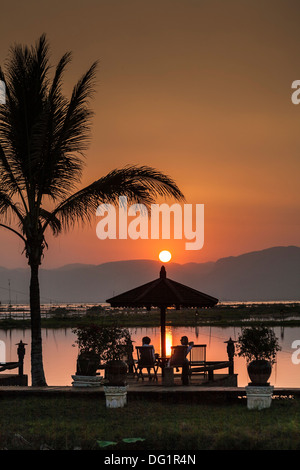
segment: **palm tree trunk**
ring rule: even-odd
[[[31,321],[31,366],[32,386],[46,386],[46,383],[43,366],[42,349],[41,324],[40,297],[39,278],[38,279],[39,263],[33,263],[29,265],[31,269],[30,292],[30,299]]]

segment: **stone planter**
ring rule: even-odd
[[[263,360],[255,360],[251,362],[250,363],[247,368],[249,377],[250,377],[251,382],[252,383],[248,385],[263,386],[269,385],[268,384],[268,380],[270,376],[272,371],[272,367],[270,362],[262,359]]]
[[[271,407],[272,398],[274,387],[269,385],[265,386],[256,386],[250,385],[245,387],[246,391],[247,399],[247,409],[257,409],[259,410]]]
[[[127,372],[128,368],[126,363],[124,361],[118,360],[112,360],[114,361],[110,361],[106,364],[105,371],[105,377],[108,383],[108,385],[115,386],[123,386],[123,387],[127,385]]]
[[[103,386],[106,399],[106,407],[109,408],[119,408],[124,407],[127,403],[127,386],[117,386],[105,385],[104,388]]]
[[[96,372],[100,365],[100,356],[94,353],[81,353],[80,355],[79,353],[77,360],[77,364],[76,375],[85,376],[95,376]]]
[[[73,383],[72,381],[72,386],[75,387],[87,388],[91,387],[96,388],[102,386],[103,377],[101,376],[82,376],[75,374],[77,375],[72,375]]]

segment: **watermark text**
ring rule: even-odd
[[[0,104],[5,104],[6,102],[6,88],[5,84],[1,79],[0,82]]]
[[[133,240],[142,239],[169,239],[173,236],[174,239],[183,239],[188,240],[185,244],[185,250],[201,250],[204,244],[204,204],[196,204],[194,208],[192,204],[184,204],[183,207],[179,204],[167,205],[169,204],[151,204],[150,215],[145,205],[141,204],[134,204],[128,207],[126,196],[119,196],[119,202],[118,215],[115,207],[111,204],[102,204],[98,206],[96,213],[101,219],[97,224],[96,231],[97,237],[102,240],[109,239],[125,239],[129,238]]]
[[[0,364],[4,364],[6,361],[6,346],[4,341],[0,340]]]
[[[292,363],[296,365],[300,364],[300,340],[294,340],[291,346],[292,348],[297,350],[293,352],[292,357]]]

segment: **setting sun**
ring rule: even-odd
[[[170,252],[166,250],[159,252],[159,257],[160,261],[165,262],[169,262],[171,258],[172,257]]]

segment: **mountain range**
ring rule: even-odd
[[[300,301],[300,247],[294,246],[280,246],[219,259],[215,262],[178,264],[174,263],[166,263],[167,277],[218,298],[221,301],[271,301],[290,300]],[[103,303],[108,298],[140,285],[156,279],[159,275],[161,263],[151,260],[129,260],[103,263],[99,265],[73,264],[54,269],[40,269],[41,303]],[[29,269],[11,269],[0,267],[0,301],[4,304],[9,302],[16,303],[28,303],[29,279]]]

